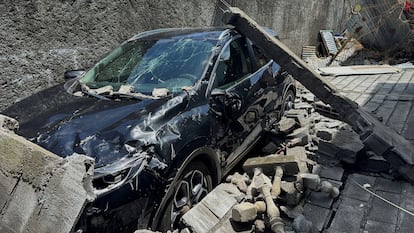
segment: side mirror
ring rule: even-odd
[[[65,72],[64,75],[64,79],[67,80],[73,79],[76,78],[85,73],[85,70],[81,69],[77,70],[70,70]]]

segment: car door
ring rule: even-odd
[[[260,124],[270,103],[270,99],[274,99],[276,93],[269,93],[269,90],[273,90],[276,82],[272,73],[272,65],[270,62],[265,66],[259,69],[253,55],[252,49],[244,37],[239,37],[225,45],[217,61],[213,72],[214,82],[210,103],[212,109],[216,115],[216,120],[213,131],[215,134],[216,141],[220,149],[225,155],[227,164],[231,163],[235,160],[255,142],[261,132]]]

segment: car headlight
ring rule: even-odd
[[[119,189],[121,187],[125,184],[130,183],[139,175],[148,163],[148,157],[147,153],[142,155],[134,156],[127,156],[113,163],[100,168],[96,168],[94,176],[93,185],[95,189],[94,191],[98,198],[99,197],[108,194],[115,190]]]

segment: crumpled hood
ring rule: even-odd
[[[151,99],[147,100],[123,99],[119,101],[108,100],[100,100],[90,97],[77,97],[69,95],[62,101],[54,102],[52,107],[46,109],[31,119],[25,119],[23,136],[30,137],[34,142],[60,156],[64,157],[69,156],[75,153],[87,155],[95,159],[95,167],[101,167],[110,164],[130,154],[136,153],[136,150],[131,153],[131,148],[138,148],[143,145],[149,145],[157,143],[157,130],[168,120],[165,113],[170,110],[183,105],[183,97],[179,96],[171,99],[167,98],[155,100]],[[35,102],[31,106],[36,106]]]

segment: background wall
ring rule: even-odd
[[[0,111],[16,101],[42,89],[64,81],[63,76],[64,71],[72,69],[87,68],[106,53],[117,46],[121,42],[141,31],[158,28],[169,27],[206,26],[212,24],[215,13],[215,0],[160,0],[156,1],[146,0],[58,0],[54,1],[34,0],[1,0],[0,5]],[[241,8],[262,25],[272,28],[278,32],[282,41],[299,54],[303,45],[316,43],[317,34],[320,29],[334,29],[341,32],[344,27],[343,23],[350,14],[349,0],[311,0],[307,1],[295,0],[229,0],[230,3]]]

